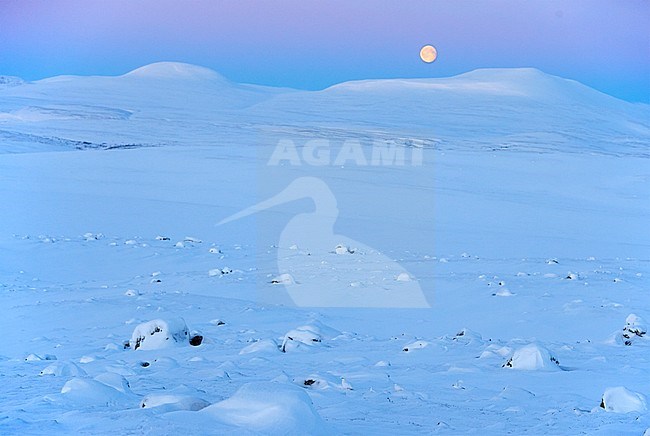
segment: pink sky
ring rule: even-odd
[[[549,1],[539,2],[502,0],[468,1],[279,1],[181,1],[155,0],[71,1],[0,0],[0,73],[34,79],[60,74],[120,74],[147,63],[164,60],[182,61],[208,66],[237,81],[317,89],[345,80],[386,77],[431,77],[451,75],[482,67],[535,67],[549,73],[575,79],[609,93],[632,100],[648,101],[650,69],[650,39],[645,27],[650,20],[650,2],[639,0]],[[418,59],[419,48],[426,43],[436,45],[440,58],[428,66]]]

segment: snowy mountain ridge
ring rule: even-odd
[[[573,80],[545,73],[535,68],[523,67],[525,68],[482,68],[445,78],[419,78],[369,79],[348,81],[336,84],[317,92],[346,91],[378,92],[385,91],[399,91],[405,89],[453,91],[470,93],[474,92],[501,95],[513,95],[525,97],[538,97],[551,94],[556,97],[561,95],[566,97],[572,93],[585,95],[589,93],[637,106],[649,106],[642,103],[629,103],[603,93]],[[31,83],[47,83],[80,80],[90,77],[98,79],[103,78],[115,79],[124,78],[138,78],[148,80],[164,79],[176,81],[179,86],[185,81],[196,82],[210,81],[219,82],[224,86],[232,86],[236,85],[214,70],[206,67],[180,62],[156,62],[135,69],[118,76],[76,76],[72,75],[56,76],[29,82],[17,77],[1,76],[0,83],[16,85]]]
[[[379,140],[392,137],[411,137],[426,142],[433,141],[443,147],[464,147],[468,149],[499,149],[505,147],[572,152],[644,153],[642,145],[650,139],[649,105],[628,103],[603,94],[574,81],[552,76],[531,68],[477,70],[449,78],[364,80],[341,83],[320,91],[305,91],[232,83],[211,69],[182,63],[161,62],[142,67],[120,76],[60,76],[28,83],[12,80],[13,86],[0,87],[0,129],[5,140],[1,152],[63,150],[61,144],[95,143],[98,136],[111,146],[132,145],[179,144],[191,137],[193,143],[218,144],[238,136],[256,136],[262,132],[268,139],[286,136],[313,138],[315,129],[331,138]],[[24,139],[39,136],[38,144]]]

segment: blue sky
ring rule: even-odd
[[[0,0],[0,74],[15,75],[31,80],[62,74],[120,74],[148,63],[159,61],[183,61],[213,68],[234,81],[310,89],[320,89],[338,82],[356,79],[406,77],[443,77],[485,67],[535,67],[549,73],[577,80],[609,94],[632,101],[650,102],[650,2],[646,0],[496,1],[329,1],[242,1],[96,0],[70,1]],[[417,58],[420,47],[426,43],[435,45],[439,52],[438,61],[426,65]]]

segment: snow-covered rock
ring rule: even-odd
[[[104,236],[102,233],[94,234],[90,232],[88,232],[84,234],[83,237],[86,241],[99,240],[104,238]]]
[[[66,383],[61,390],[61,393],[64,398],[76,404],[83,405],[84,407],[93,406],[113,407],[117,406],[126,407],[137,404],[133,395],[126,394],[96,380],[77,378],[73,378]]]
[[[417,349],[421,349],[426,348],[429,344],[427,341],[419,340],[408,344],[403,347],[402,351],[407,352],[407,353]]]
[[[600,407],[609,412],[618,413],[641,412],[646,411],[646,399],[642,394],[630,391],[624,387],[612,387],[606,389],[602,397]]]
[[[86,372],[82,369],[72,362],[55,362],[42,370],[38,375],[45,376],[49,375],[53,376],[74,377],[81,377],[86,376]]]
[[[483,341],[482,335],[467,328],[463,328],[454,336],[450,339],[459,343],[467,344],[475,342],[482,343]]]
[[[28,362],[33,362],[47,360],[57,360],[56,356],[47,354],[42,356],[33,353],[26,356],[24,360]]]
[[[303,345],[312,346],[322,342],[322,338],[318,331],[318,329],[311,326],[304,326],[290,331],[285,334],[280,348],[281,352],[285,352],[299,348]]]
[[[316,375],[312,375],[304,378],[297,378],[293,379],[293,383],[304,388],[311,389],[326,389],[329,387],[329,383],[324,379]]]
[[[195,346],[199,346],[203,343],[204,337],[202,333],[198,331],[195,330],[191,332],[190,331],[189,340],[190,345]]]
[[[299,434],[322,435],[329,433],[327,425],[318,414],[314,408],[310,398],[304,390],[292,384],[268,382],[261,383],[249,383],[244,385],[236,391],[232,397],[203,409],[198,413],[210,415],[225,423],[246,429],[257,433],[279,435]]]
[[[129,345],[134,350],[148,350],[164,348],[174,344],[189,344],[189,331],[185,321],[181,318],[177,319],[167,320],[158,319],[139,324],[134,330]]]
[[[492,294],[492,296],[503,297],[510,297],[516,295],[510,291],[510,290],[506,288],[502,288]]]
[[[559,369],[559,361],[545,348],[536,344],[530,344],[516,350],[515,351],[512,356],[502,367],[524,370],[555,370]]]
[[[208,271],[208,275],[211,277],[226,275],[233,273],[232,269],[228,267],[223,267],[225,268],[218,268],[212,269]]]
[[[272,285],[273,284],[283,284],[288,285],[295,284],[295,282],[294,277],[287,273],[284,273],[280,275],[271,280]]]
[[[334,250],[337,255],[352,254],[357,250],[353,249],[352,249],[342,244],[340,244],[335,247],[335,250]]]
[[[635,341],[646,336],[647,332],[647,328],[645,323],[642,318],[634,314],[630,314],[626,319],[626,323],[621,334],[621,340],[624,345],[630,346]]]

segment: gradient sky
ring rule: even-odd
[[[181,61],[211,67],[233,81],[318,90],[341,81],[370,78],[421,77],[444,77],[484,67],[535,67],[552,74],[574,79],[607,93],[631,101],[650,101],[650,0],[613,0],[515,1],[509,0],[381,1],[334,1],[284,0],[276,1],[81,0],[71,1],[0,0],[0,74],[18,76],[31,80],[63,74],[95,74],[118,75],[155,61]],[[432,64],[424,64],[418,57],[420,47],[428,42],[438,47],[439,59]]]

